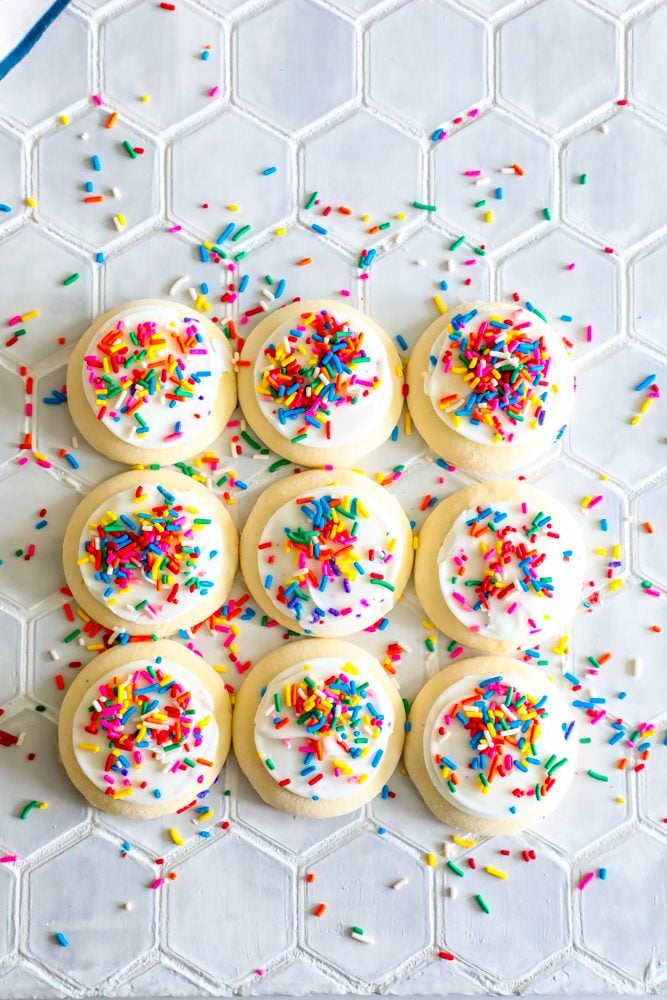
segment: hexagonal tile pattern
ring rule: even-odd
[[[363,111],[358,111],[305,142],[304,173],[308,204],[313,192],[319,192],[319,203],[303,213],[305,224],[320,226],[356,248],[377,242],[387,234],[392,234],[397,223],[389,229],[373,234],[368,233],[373,224],[382,224],[407,210],[413,199],[421,195],[413,189],[420,163],[420,153],[416,142],[383,121]],[[337,209],[323,219],[322,212],[329,204]],[[388,160],[392,163],[391,177],[383,166]],[[352,211],[349,215],[337,211],[340,206]],[[370,215],[370,222],[361,222],[362,215]]]
[[[97,250],[116,239],[120,233],[113,218],[119,218],[120,232],[124,233],[158,213],[160,197],[157,154],[152,141],[120,118],[112,129],[105,128],[111,113],[109,109],[95,108],[71,123],[43,136],[38,145],[38,215],[91,249]],[[86,198],[104,199],[87,203]]]
[[[65,14],[54,22],[48,45],[40,44],[36,45],[29,62],[20,62],[15,69],[0,82],[0,112],[16,118],[24,125],[30,126],[55,115],[60,111],[86,96],[91,91],[88,66],[91,41],[90,28],[83,19],[66,10]],[[67,53],[68,73],[59,72],[59,60],[62,53]],[[49,86],[44,86],[44,80],[49,80]]]
[[[56,726],[41,713],[33,709],[27,709],[15,715],[2,717],[2,728],[14,735],[25,734],[22,743],[3,750],[3,760],[8,760],[0,770],[0,789],[3,808],[0,812],[0,845],[10,852],[26,857],[77,826],[86,819],[87,809],[84,801],[68,780],[56,752]],[[23,807],[32,800],[48,803],[48,808],[33,810],[24,822],[20,818]]]
[[[291,944],[290,919],[293,891],[291,872],[287,867],[238,836],[228,835],[207,850],[196,854],[178,867],[178,882],[170,888],[167,902],[170,924],[167,943],[176,953],[186,956],[202,970],[226,982],[234,981],[256,969],[285,950]],[[203,923],[197,918],[206,899],[216,901],[216,920]],[[253,900],[262,917],[262,922],[247,923],[240,918],[243,910]]]
[[[263,976],[250,986],[249,995],[254,996],[274,996],[279,993],[291,996],[309,996],[320,993],[333,994],[340,994],[346,992],[344,988],[335,981],[329,973],[320,972],[302,960],[296,960],[267,976]]]
[[[335,849],[316,864],[317,882],[306,887],[304,904],[306,943],[314,952],[337,965],[353,969],[355,976],[370,982],[381,981],[395,966],[428,945],[431,936],[426,909],[420,904],[428,892],[428,870],[422,863],[390,841],[378,835],[366,832]],[[321,901],[331,899],[335,890],[338,902],[320,919],[313,918],[313,911]],[[375,941],[369,948],[350,936],[354,926],[358,926]],[[401,878],[408,878],[408,884],[398,893],[391,886]],[[407,924],[401,911],[407,905],[415,918]]]
[[[0,568],[0,591],[28,608],[57,589],[62,579],[62,529],[80,499],[75,492],[33,465],[28,465],[5,476],[0,482],[0,503],[4,512],[0,527],[0,558],[4,561]],[[45,520],[52,522],[39,530],[34,527],[40,520],[40,509],[46,509]],[[35,547],[34,555],[27,558],[31,544]],[[36,498],[31,504],[26,503],[27,496]]]
[[[0,243],[0,268],[4,277],[0,291],[0,314],[9,318],[39,310],[39,315],[17,327],[26,331],[14,344],[6,346],[17,328],[8,326],[0,342],[0,348],[9,363],[35,365],[66,345],[71,346],[81,335],[93,318],[92,289],[92,270],[90,261],[61,242],[45,234],[33,224],[24,226]],[[26,274],[32,276],[27,288],[24,279]],[[80,276],[65,285],[75,275]]]
[[[640,525],[637,544],[640,570],[645,576],[652,580],[657,580],[663,587],[667,587],[667,556],[662,545],[655,545],[655,539],[645,525],[660,525],[663,514],[665,501],[667,497],[667,483],[645,494],[639,499],[637,507],[637,519]]]
[[[22,428],[23,430],[22,410],[25,402],[24,387],[19,377],[3,368],[0,368],[0,420],[2,424],[2,432],[0,436],[0,462],[6,462],[16,455],[19,442],[23,440]]]
[[[569,922],[567,902],[568,875],[565,868],[542,848],[523,835],[510,838],[494,839],[466,853],[475,857],[477,869],[471,872],[464,863],[465,876],[461,879],[445,868],[440,871],[442,881],[448,886],[456,884],[458,899],[443,898],[445,942],[454,953],[502,980],[510,980],[531,970],[542,960],[566,946],[569,940]],[[501,919],[511,899],[521,900],[521,912],[531,932],[512,937],[511,947],[490,951],[485,946],[490,932],[489,925],[497,914]],[[527,865],[520,855],[524,849],[534,849],[538,857]],[[506,881],[485,872],[487,866],[503,870],[509,875]],[[476,895],[482,895],[492,913],[485,914],[476,900]],[[511,850],[511,858],[500,856],[500,847]]]
[[[15,916],[13,912],[14,906],[15,880],[8,866],[4,864],[0,870],[0,959],[10,951],[13,945]]]
[[[540,124],[556,130],[572,124],[602,104],[617,97],[619,82],[619,58],[616,52],[618,33],[612,22],[590,9],[582,7],[571,0],[543,0],[508,21],[500,30],[500,89],[504,99]],[[561,58],[565,46],[568,53],[568,59]]]
[[[441,991],[446,990],[448,995],[460,994],[465,996],[488,993],[490,983],[481,984],[463,973],[462,968],[463,963],[456,961],[445,962],[439,958],[421,967],[416,971],[398,979],[391,985],[387,991],[389,995],[408,996],[419,996],[440,995]]]
[[[664,831],[666,815],[665,804],[667,800],[667,770],[662,764],[665,751],[663,734],[663,746],[658,748],[657,752],[659,756],[656,762],[659,766],[647,767],[640,775],[639,786],[640,790],[639,801],[639,811],[640,815],[656,824],[659,831]],[[659,724],[659,733],[664,734],[667,721],[663,719]]]
[[[649,106],[651,110],[667,114],[667,83],[660,68],[660,40],[665,37],[667,29],[667,13],[664,8],[659,7],[638,18],[631,29],[632,76],[631,91],[635,99]]]
[[[595,127],[571,140],[565,150],[563,179],[565,216],[573,225],[582,227],[605,245],[622,248],[648,236],[661,226],[667,207],[667,179],[657,166],[667,147],[667,139],[657,128],[632,112],[624,109],[606,123],[607,133]],[[632,150],[642,148],[642,156],[639,162],[633,157]],[[641,192],[651,190],[651,200],[644,199]],[[586,175],[587,183],[581,184],[581,175]],[[628,176],[632,176],[632,183],[628,184]]]
[[[596,995],[604,993],[612,994],[624,992],[619,985],[603,977],[588,965],[579,959],[572,959],[554,969],[551,968],[534,978],[525,993],[529,995],[560,995],[571,993]]]
[[[6,1000],[21,1000],[27,996],[38,996],[42,998],[58,998],[60,994],[56,988],[32,970],[22,966],[18,966],[11,969],[4,974],[0,974],[0,988]]]
[[[667,869],[664,863],[664,844],[643,832],[638,832],[632,837],[618,844],[602,855],[596,857],[586,870],[606,867],[608,871],[608,882],[594,880],[579,897],[581,912],[583,942],[596,954],[603,955],[610,964],[638,979],[642,979],[648,973],[654,975],[665,970],[665,956],[667,952],[667,928],[663,921],[654,920],[652,907],[635,907],[632,900],[636,892],[636,882],[633,871],[633,859],[641,855],[650,895],[656,906],[664,906],[667,899]],[[632,913],[632,919],[624,923],[624,942],[622,948],[615,947],[612,929],[617,928],[628,913]]]
[[[28,928],[28,948],[32,954],[60,972],[89,987],[104,980],[150,949],[155,935],[154,916],[155,894],[147,889],[154,876],[149,867],[136,861],[131,854],[123,859],[119,845],[95,835],[85,838],[39,866],[29,875],[29,888],[35,915]],[[60,946],[54,937],[63,932],[70,943],[66,949]],[[109,926],[114,927],[114,947],[109,947]],[[54,893],[52,888],[55,883],[67,888],[66,892]],[[108,873],[104,880],[93,876],[101,871]],[[118,910],[123,910],[122,920],[118,919]],[[130,909],[125,908],[126,901],[132,904]]]
[[[371,28],[369,42],[369,95],[372,101],[396,113],[420,129],[431,130],[445,118],[449,118],[485,98],[487,89],[486,70],[486,37],[482,24],[443,0],[411,0],[407,4],[390,13]],[[442,53],[447,51],[447,73],[442,73]],[[418,75],[422,83],[419,88],[414,88],[411,83]],[[398,37],[404,42],[400,47],[395,44]]]
[[[600,606],[591,614],[579,616],[574,622],[574,675],[585,678],[590,665],[587,660],[588,655],[599,656],[608,651],[612,653],[611,659],[605,663],[598,675],[588,675],[587,679],[599,697],[607,697],[611,718],[625,718],[629,726],[655,718],[667,711],[667,694],[663,693],[661,647],[660,634],[652,631],[651,626],[662,622],[661,601],[645,595],[638,583],[631,582],[619,592],[604,598]],[[618,700],[618,692],[627,692],[627,699]],[[628,621],[633,623],[632,629],[628,629]],[[634,660],[640,662],[635,669]]]
[[[625,347],[579,374],[574,410],[570,425],[569,438],[572,451],[595,468],[612,475],[623,483],[636,483],[659,470],[665,463],[664,410],[666,397],[652,400],[652,405],[636,426],[632,424],[633,418],[637,416],[651,389],[638,392],[633,388],[650,375],[655,375],[655,383],[665,385],[666,365],[632,347]],[[595,420],[607,433],[593,439],[588,432],[591,420]]]
[[[23,191],[21,177],[21,161],[22,153],[20,140],[13,135],[0,128],[0,228],[23,213]]]
[[[529,301],[547,316],[548,321],[570,343],[575,357],[595,348],[620,334],[620,289],[619,270],[613,257],[603,254],[564,229],[556,229],[506,258],[499,268],[500,297],[507,301],[517,292],[523,301]]]
[[[435,197],[439,216],[459,234],[465,234],[476,243],[495,247],[528,231],[544,221],[544,208],[553,209],[554,185],[552,154],[547,141],[532,133],[502,112],[490,111],[437,145],[435,164]],[[457,261],[472,257],[469,243],[457,250]],[[523,172],[505,172],[515,165]]]
[[[180,973],[164,965],[155,965],[133,977],[130,981],[114,989],[113,995],[120,997],[159,997],[163,996],[176,997],[191,997],[195,989],[192,982]]]
[[[194,132],[178,139],[174,144],[172,193],[174,213],[214,241],[233,224],[235,232],[229,234],[229,246],[224,246],[231,254],[240,251],[247,236],[235,237],[245,225],[250,225],[252,237],[289,215],[293,207],[290,191],[292,166],[289,149],[282,139],[237,111],[230,110]],[[265,175],[264,171],[276,167],[275,173]],[[229,205],[238,207],[230,211]]]
[[[422,229],[387,252],[379,254],[373,266],[371,280],[366,283],[366,293],[370,312],[392,337],[401,334],[410,347],[414,346],[420,334],[439,315],[433,297],[440,296],[445,302],[463,300],[468,297],[472,300],[488,298],[490,278],[486,258],[473,255],[463,263],[449,250],[452,240],[441,233],[430,228]]]
[[[166,11],[150,0],[144,0],[138,5],[121,12],[106,23],[104,43],[105,58],[104,71],[105,93],[157,127],[169,127],[204,109],[224,93],[222,58],[223,40],[221,24],[184,3],[177,4],[174,11]],[[127,45],[128,37],[143,40],[144,45]],[[155,58],[156,46],[160,53],[160,59]]]
[[[20,692],[20,677],[22,654],[22,630],[20,622],[4,610],[0,610],[0,633],[6,646],[3,669],[0,673],[0,706],[6,704]]]
[[[664,350],[667,346],[667,338],[664,327],[662,312],[661,282],[667,262],[667,244],[662,243],[634,261],[631,286],[633,293],[631,321],[638,336],[656,348]]]
[[[352,98],[355,92],[354,30],[348,22],[309,0],[282,0],[241,22],[238,29],[238,74],[237,89],[240,100],[263,116],[287,130],[299,129],[326,114]],[[326,73],[321,72],[321,65],[326,66]]]

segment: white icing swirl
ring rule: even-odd
[[[539,784],[539,796],[548,800],[550,780],[568,784],[576,768],[576,747],[571,736],[572,721],[565,702],[553,684],[536,673],[527,686],[525,677],[508,673],[502,675],[501,681],[519,695],[526,695],[537,705],[544,698],[544,711],[532,746],[525,738],[521,749],[509,740],[521,740],[520,709],[504,706],[499,713],[510,728],[507,740],[495,739],[499,766],[485,790],[480,774],[488,777],[492,758],[483,737],[477,749],[470,748],[471,735],[455,715],[465,698],[475,699],[467,708],[474,710],[481,697],[475,689],[485,678],[464,678],[448,686],[434,702],[425,722],[423,749],[428,774],[437,792],[459,810],[477,818],[501,820],[522,814],[536,807],[536,788]],[[482,752],[486,753],[484,767],[471,766]],[[504,705],[506,694],[494,695],[496,704]],[[453,773],[456,783],[453,792],[449,784]],[[496,732],[502,733],[500,723]]]
[[[257,553],[260,579],[277,610],[298,622],[307,633],[319,636],[339,636],[370,627],[393,608],[395,597],[393,589],[404,557],[403,533],[388,512],[376,503],[370,494],[357,486],[331,485],[304,491],[303,496],[285,503],[268,520],[262,532]],[[337,519],[337,527],[329,518],[330,511]],[[345,510],[350,516],[336,513],[338,509]],[[310,540],[310,555],[304,552]],[[318,531],[315,537],[304,533]]]
[[[183,318],[181,307],[163,302],[143,307],[117,311],[91,338],[85,352],[82,375],[85,395],[95,418],[106,408],[100,422],[118,439],[138,447],[156,449],[171,447],[194,436],[211,416],[219,389],[219,377],[231,367],[230,349],[222,338],[210,338],[204,330],[200,318],[194,315]],[[122,344],[128,349],[110,355],[124,359],[135,358],[130,364],[119,364],[115,373],[109,360],[102,366],[105,355],[98,345],[103,341],[115,348]],[[135,413],[126,411],[145,391],[141,384],[133,392],[131,388],[138,378],[145,382],[152,371],[157,372],[153,392],[143,395],[148,401],[139,406]],[[137,345],[132,339],[140,328],[151,343]],[[179,400],[167,398],[178,394]]]
[[[73,720],[73,746],[75,759],[85,776],[101,791],[113,790],[113,798],[121,798],[138,807],[160,803],[168,804],[190,794],[194,797],[211,783],[211,765],[200,761],[214,762],[219,740],[219,727],[214,715],[214,700],[203,683],[184,666],[174,661],[148,658],[129,661],[118,669],[110,671],[92,686],[76,710]],[[164,708],[179,709],[174,694],[168,685],[170,679],[180,686],[178,697],[183,698],[183,692],[190,692],[183,703],[189,714],[185,718],[183,744],[166,751],[160,741],[169,730]],[[107,719],[114,714],[106,705],[120,704],[123,708],[142,703],[140,698],[146,698],[153,709],[142,716],[137,708],[115,728],[105,728],[95,706],[102,706]],[[147,671],[148,667],[161,670],[162,682],[155,681]],[[110,771],[107,766],[110,753],[116,754],[116,763]],[[113,688],[114,680],[125,687],[125,695]],[[122,734],[122,747],[116,745],[116,734]],[[154,719],[155,728],[141,724]]]
[[[109,497],[96,508],[82,532],[78,548],[79,566],[84,584],[92,596],[122,620],[135,623],[168,622],[188,612],[200,602],[202,596],[213,584],[227,555],[219,515],[212,503],[203,502],[199,494],[186,490],[177,494],[167,489],[167,496],[173,497],[173,501],[167,500],[154,483],[142,483],[142,496],[138,500],[133,490],[126,490]],[[166,580],[160,571],[153,580],[139,565],[129,588],[125,590],[110,578],[111,573],[96,569],[94,552],[88,552],[86,546],[99,547],[97,525],[128,517],[134,528],[134,535],[151,524],[150,516],[153,509],[164,505],[172,511],[177,507],[183,509],[176,512],[177,519],[182,519],[183,545],[199,551],[179,559],[179,569],[166,571]],[[195,524],[195,519],[211,522]],[[178,591],[172,595],[175,585]],[[138,518],[140,513],[147,517]]]
[[[579,535],[561,527],[559,519],[517,502],[495,502],[483,509],[472,508],[461,512],[446,535],[437,556],[438,576],[441,593],[450,611],[465,627],[486,638],[520,642],[531,636],[538,643],[542,634],[553,634],[568,620],[577,605],[581,590],[584,559]],[[493,582],[480,594],[478,583],[485,580]],[[486,524],[494,525],[494,530],[482,531]],[[537,517],[541,526],[531,530]]]
[[[358,793],[365,782],[372,779],[380,765],[395,726],[395,715],[391,698],[381,685],[368,679],[362,666],[351,663],[343,657],[329,656],[300,662],[284,670],[269,682],[262,696],[254,718],[254,740],[259,756],[271,777],[289,791],[302,797],[326,801],[346,799]],[[296,720],[324,705],[328,696],[338,704],[334,712],[334,730],[330,724],[333,718],[325,706],[321,716],[328,721],[310,732],[307,723]],[[343,687],[323,692],[324,681],[332,680]],[[309,686],[305,678],[314,682],[315,688]]]
[[[354,443],[367,436],[371,429],[383,422],[391,405],[394,389],[393,377],[385,346],[372,328],[356,310],[340,306],[330,316],[344,328],[340,338],[362,334],[357,353],[363,353],[371,360],[347,366],[342,376],[348,383],[346,391],[320,408],[316,400],[332,391],[331,387],[336,381],[335,371],[320,362],[313,348],[313,320],[297,316],[279,325],[258,351],[254,372],[258,403],[264,417],[285,439],[292,440],[302,433],[306,435],[299,445],[325,449],[336,448]],[[279,364],[287,364],[289,358],[295,358],[297,368],[313,373],[300,375],[299,379],[308,389],[310,402],[297,414],[272,396],[266,375]],[[274,346],[281,357],[279,362],[274,361],[265,351]],[[295,379],[289,379],[290,386],[295,385]],[[354,401],[343,402],[346,397]]]
[[[523,420],[512,420],[507,412],[496,406],[491,410],[499,422],[502,436],[491,423],[482,420],[471,420],[464,412],[475,386],[462,377],[469,372],[459,359],[460,347],[451,341],[454,317],[433,344],[424,384],[426,394],[430,397],[434,412],[442,422],[466,439],[489,445],[505,446],[522,442],[532,434],[543,434],[553,438],[559,429],[556,425],[556,396],[559,386],[569,379],[567,355],[557,334],[534,313],[519,307],[494,305],[491,309],[483,303],[473,303],[477,313],[462,326],[463,336],[478,330],[482,323],[510,322],[514,327],[528,325],[519,334],[536,340],[542,337],[548,370],[541,374],[538,386],[532,389],[532,400]],[[494,359],[498,365],[517,365],[516,355],[508,352],[506,345],[500,342],[495,352]],[[507,336],[506,330],[486,327],[504,343]],[[538,422],[540,407],[544,410],[543,423]],[[491,402],[481,404],[483,410],[490,411]],[[452,356],[447,360],[445,355],[449,350]]]

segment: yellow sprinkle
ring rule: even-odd
[[[407,217],[406,214],[401,212],[396,215],[396,219],[400,221],[405,221]]]
[[[612,580],[609,584],[609,589],[614,592],[620,589],[624,586],[624,580],[619,578],[619,579]]]
[[[68,115],[66,114],[61,114],[59,117],[61,124],[65,125],[69,125],[70,123],[70,119]]]
[[[452,838],[453,842],[460,846],[464,848],[474,848],[477,844],[477,842],[473,840],[463,838],[457,835],[453,835]],[[434,639],[433,635],[428,638]]]
[[[507,873],[501,870],[491,866],[487,866],[485,870],[491,875],[497,878],[502,879],[507,879],[508,877]]]
[[[38,807],[40,810],[44,810],[48,809],[49,805],[48,802],[41,802]]]
[[[494,219],[494,215],[493,211],[487,211],[485,214],[484,221],[487,223],[493,223]]]
[[[426,864],[430,867],[437,867],[437,859],[435,853],[428,853],[426,856]]]
[[[141,101],[145,103],[146,103],[150,102],[150,95],[146,94],[145,94],[141,96]]]
[[[239,205],[237,204],[229,204],[227,207],[229,211],[238,212],[239,210]]]
[[[440,313],[443,314],[447,312],[447,308],[441,296],[435,295],[433,300]]]
[[[626,799],[623,797],[620,796],[615,799],[616,803],[621,804],[625,804]]]
[[[419,549],[419,537],[417,534],[413,535],[413,550],[416,551]]]
[[[275,230],[275,236],[278,237],[282,237],[286,235],[287,231],[286,227],[281,227]]]
[[[198,821],[203,821],[208,819],[212,817],[214,814],[212,809],[210,809],[205,813],[201,814],[197,816]]]
[[[406,408],[405,413],[405,432],[406,436],[410,436],[412,433],[412,422],[410,414]]]
[[[169,832],[173,842],[180,846],[182,846],[186,843],[176,828],[171,828]]]
[[[40,309],[35,309],[21,315],[21,322],[25,322],[40,316]],[[41,457],[46,457],[44,456],[38,456]]]
[[[581,505],[584,508],[588,508],[592,500],[592,496],[587,496],[582,500]]]
[[[78,749],[91,752],[96,753],[100,751],[100,747],[92,744],[86,743],[81,743],[78,745]]]
[[[30,197],[26,197],[26,205],[31,208],[33,208],[33,209],[37,207],[37,202],[35,198],[28,196]]]

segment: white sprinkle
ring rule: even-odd
[[[642,668],[642,661],[640,657],[636,657],[631,660],[631,671],[634,676],[637,677],[641,676]]]
[[[270,458],[270,454],[263,454],[255,452],[254,451],[253,456],[252,455],[253,460],[267,460]]]
[[[351,931],[351,937],[356,940],[366,944],[374,944],[375,940],[371,937],[365,934],[360,934],[355,931]]]
[[[400,890],[406,885],[407,885],[409,880],[405,877],[403,877],[398,880],[392,885],[392,889],[396,890]]]
[[[121,194],[119,188],[115,186],[111,188],[111,192],[114,198],[119,198]]]
[[[444,855],[445,859],[451,859],[454,854],[454,846],[451,842],[446,842],[443,846],[442,851]]]
[[[446,894],[448,898],[455,899],[457,895],[457,890],[455,886],[448,886],[446,889]]]
[[[450,272],[454,270],[456,266],[455,261],[448,259],[445,263],[445,270],[450,271]]]
[[[88,140],[89,136],[89,133],[85,132],[84,132],[80,134],[79,138],[84,141]]]
[[[78,449],[79,445],[78,438],[76,435],[72,435],[71,441],[71,445],[73,449]]]
[[[269,289],[265,288],[263,288],[261,294],[270,301],[272,301],[275,299],[275,295]]]
[[[114,214],[113,220],[115,227],[118,232],[122,232],[125,227],[118,216]]]
[[[415,261],[415,265],[420,268],[424,268],[427,264],[426,260],[422,259],[419,259]]]
[[[477,186],[483,186],[489,183],[490,183],[490,179],[487,177],[482,177],[484,178],[479,178],[474,181],[474,185]]]
[[[123,909],[127,911],[131,911],[133,908],[133,903],[129,901],[123,904]]]
[[[184,284],[186,284],[190,279],[188,275],[183,275],[175,280],[170,288],[168,292],[169,296],[172,296],[176,294]]]
[[[599,126],[599,131],[603,134],[608,134],[609,130],[609,126],[605,123],[604,123]]]
[[[56,649],[51,649],[49,652],[50,659],[54,661],[58,661],[60,658],[60,656]]]
[[[16,744],[16,746],[21,746],[24,742],[26,736],[26,732],[20,732],[17,739]]]
[[[503,174],[514,174],[515,172],[514,168],[512,167],[504,167],[500,169],[500,173]]]
[[[188,288],[188,292],[193,302],[196,302],[198,297],[198,293],[196,292],[195,288],[191,286],[191,287]]]

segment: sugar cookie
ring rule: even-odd
[[[502,473],[518,467],[545,454],[562,432],[573,403],[574,382],[568,358],[558,334],[535,313],[511,304],[474,302],[450,309],[427,328],[413,350],[407,372],[409,409],[417,429],[430,448],[455,465],[479,472]]]
[[[566,627],[580,600],[585,566],[584,543],[579,529],[570,513],[549,494],[520,480],[500,480],[487,482],[459,491],[437,504],[422,527],[415,563],[415,586],[420,602],[430,619],[442,632],[459,642],[488,653],[503,653],[528,648]]]
[[[225,337],[216,325],[187,306],[168,300],[147,299],[132,301],[100,316],[84,334],[71,355],[67,375],[68,402],[74,424],[92,447],[111,459],[128,464],[170,464],[188,458],[207,447],[222,432],[236,404],[236,389],[231,352]]]
[[[576,742],[571,736],[574,724],[568,705],[556,686],[538,668],[508,657],[486,657],[465,660],[442,670],[423,687],[411,707],[404,757],[407,770],[428,808],[443,822],[481,837],[510,833],[534,824],[553,811],[565,795],[576,769]]]
[[[373,655],[342,640],[310,639],[286,644],[260,660],[244,682],[237,697],[233,722],[233,745],[239,765],[261,798],[272,806],[292,814],[317,818],[337,816],[353,812],[375,796],[391,776],[401,755],[406,717],[398,690]]]
[[[310,466],[337,465],[348,467],[388,439],[402,409],[402,366],[398,353],[384,330],[367,316],[349,306],[321,299],[293,303],[268,315],[250,335],[243,348],[238,379],[240,404],[247,422],[265,444],[294,463]]]
[[[66,530],[63,549],[65,576],[73,595],[85,611],[104,626],[137,635],[166,636],[193,625],[213,614],[224,602],[230,589],[238,562],[238,538],[230,516],[214,494],[193,479],[172,470],[143,470],[123,473],[98,486],[76,508]]]
[[[166,640],[119,645],[99,655],[79,673],[67,692],[59,715],[58,740],[60,756],[71,782],[94,807],[128,817],[148,819],[180,810],[213,784],[225,762],[231,741],[231,705],[228,693],[218,674],[201,658],[177,642]]]
[[[395,498],[379,485],[360,473],[344,470],[310,470],[272,485],[260,496],[249,517],[240,540],[241,571],[254,598],[264,611],[283,625],[298,632],[321,637],[346,636],[369,627],[389,613],[401,595],[411,572],[413,552],[412,532],[409,521]]]

